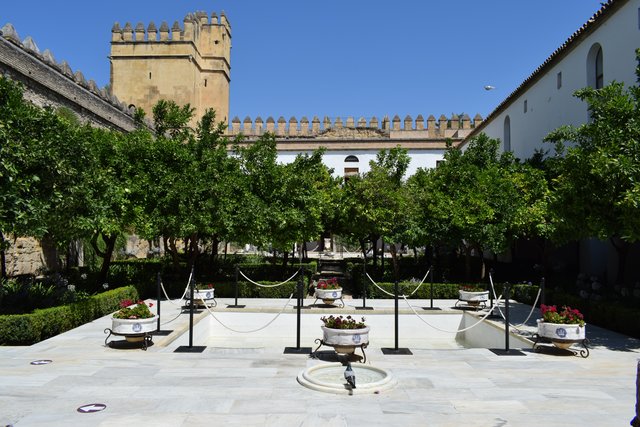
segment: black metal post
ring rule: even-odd
[[[161,311],[162,289],[162,283],[161,274],[159,271],[157,274],[157,294],[156,307],[158,319],[157,320],[157,330],[153,332],[153,335],[166,336],[173,332],[172,330],[161,330]]]
[[[311,347],[300,347],[301,323],[301,311],[304,297],[303,293],[304,285],[304,269],[302,269],[301,275],[297,282],[296,289],[297,296],[296,313],[297,318],[296,343],[296,348],[286,347],[284,351],[285,354],[311,354]]]
[[[546,278],[542,277],[540,283],[541,294],[540,295],[540,305],[545,304],[545,290],[546,292],[545,285],[545,279]]]
[[[504,286],[504,290],[503,292],[505,300],[505,352],[509,352],[509,332],[510,324],[509,319],[510,315],[509,311],[510,288],[510,285],[507,281]]]
[[[177,348],[174,352],[183,352],[196,353],[203,352],[206,346],[194,346],[193,343],[194,311],[194,307],[195,287],[196,283],[194,270],[194,266],[192,266],[189,285],[190,287],[190,303],[189,308],[190,312],[189,327],[189,346],[181,346]]]
[[[430,275],[430,309],[434,309],[433,302],[434,297],[433,292],[433,286],[434,282],[433,275],[433,264],[432,266],[431,264],[429,273]]]
[[[228,305],[227,308],[243,308],[246,306],[244,305],[240,305],[238,304],[239,284],[239,266],[237,265],[235,266],[234,283],[235,303],[232,305]]]
[[[494,304],[494,300],[493,295],[495,291],[495,289],[492,285],[493,281],[493,276],[492,278],[494,271],[492,267],[489,272],[489,286],[490,308],[493,313]]]
[[[394,292],[395,296],[394,301],[394,315],[395,325],[394,329],[395,337],[395,349],[397,350],[399,346],[399,317],[398,294],[399,292],[398,287],[398,283],[397,278],[394,282]]]
[[[192,267],[191,275],[191,279],[189,284],[190,288],[190,304],[189,309],[190,313],[189,322],[189,347],[193,347],[193,323],[194,307],[195,285],[195,279],[193,276],[194,272],[194,268]]]
[[[158,319],[157,320],[157,331],[159,332],[161,328],[160,320],[161,310],[161,276],[160,272],[158,272],[156,281],[157,287],[157,292],[156,307]]]
[[[407,348],[399,348],[399,309],[398,304],[399,290],[398,283],[397,278],[394,283],[394,291],[395,295],[394,304],[394,311],[395,323],[394,327],[395,337],[395,348],[381,348],[383,354],[401,354],[410,355],[413,353]]]
[[[366,273],[366,263],[367,265],[366,252],[363,256],[363,280],[362,284],[363,292],[363,303],[362,307],[356,307],[356,310],[373,310],[373,307],[367,307],[366,304],[367,293],[368,283],[368,279]]]
[[[526,354],[518,350],[511,350],[509,347],[509,337],[510,333],[509,331],[510,327],[509,316],[510,285],[507,281],[504,285],[503,296],[505,300],[505,320],[505,349],[491,349],[492,352],[498,355],[505,356],[523,356]]]

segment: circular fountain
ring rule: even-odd
[[[355,374],[356,380],[356,389],[349,388],[344,377],[345,366],[341,363],[337,362],[335,363],[323,363],[308,368],[300,373],[297,378],[298,382],[302,385],[313,390],[337,394],[376,394],[393,388],[397,382],[387,370],[368,365],[352,364],[352,368]]]

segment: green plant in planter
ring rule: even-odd
[[[341,287],[340,286],[336,277],[332,277],[334,278],[324,279],[320,279],[317,284],[316,287],[318,289],[324,289],[329,290],[338,289]]]
[[[555,305],[549,306],[542,304],[540,307],[544,321],[549,323],[564,324],[577,324],[583,327],[585,323],[583,314],[577,309],[573,309],[568,306],[563,306],[559,312]]]
[[[341,315],[336,317],[332,315],[328,317],[324,316],[320,319],[324,324],[325,327],[333,329],[361,329],[366,327],[364,316],[361,321],[357,321],[350,316],[350,315],[345,318]]]
[[[120,302],[120,310],[113,314],[113,318],[122,319],[144,319],[151,318],[155,315],[149,310],[153,305],[152,303],[146,304],[144,301],[140,300],[136,303],[130,300],[126,299]]]

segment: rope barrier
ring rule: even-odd
[[[182,304],[177,304],[172,301],[168,295],[164,286],[163,282],[161,280],[160,285],[161,283],[161,288],[165,297],[167,301],[173,305],[180,305]],[[185,298],[187,291],[189,287],[189,285],[188,283],[181,297],[177,299],[181,300]]]
[[[205,304],[205,306],[210,314],[220,325],[229,330],[233,332],[240,333],[252,333],[257,332],[266,328],[278,318],[285,310],[289,304],[295,293],[296,292],[290,294],[289,300],[285,304],[281,311],[272,319],[266,324],[259,328],[252,330],[245,331],[239,330],[234,329],[226,325],[216,317],[213,311]]]
[[[464,332],[473,328],[481,323],[486,320],[491,313],[489,310],[479,321],[472,325],[468,327],[454,331],[446,330],[437,327],[431,324],[424,320],[422,316],[416,312],[414,308],[410,304],[407,298],[403,296],[404,299],[413,312],[422,322],[426,324],[432,328],[442,332],[449,333],[455,333]],[[499,296],[498,301],[502,298],[502,295]]]
[[[271,288],[281,286],[287,283],[293,279],[300,271],[300,269],[298,269],[291,277],[283,282],[271,285],[264,285],[256,282],[252,280],[248,277],[240,270],[238,270],[241,275],[247,280],[251,283],[257,286],[267,288]]]
[[[168,321],[161,323],[161,326],[163,326],[172,322],[179,318],[182,314],[184,314],[181,310],[175,317]]]
[[[422,280],[414,290],[413,292],[412,292],[408,295],[409,297],[413,296],[424,283],[430,272],[431,268],[430,267]],[[366,275],[369,279],[379,290],[388,295],[395,298],[395,294],[390,293],[383,289],[370,277],[369,273],[365,273]],[[400,296],[403,297],[407,297],[404,294]]]
[[[535,310],[539,298],[541,294],[541,288],[539,288],[536,298],[533,304],[528,316],[521,324],[515,325],[510,323],[509,326],[517,330],[521,327],[526,325]],[[489,277],[491,288],[492,293],[494,297],[496,296],[495,289],[491,274],[490,273]],[[497,307],[500,314],[502,318],[506,321],[506,318],[498,304],[494,305]]]

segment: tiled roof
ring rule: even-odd
[[[463,146],[470,139],[482,131],[490,121],[503,111],[514,101],[545,74],[547,70],[553,66],[563,58],[588,35],[596,29],[618,9],[629,0],[609,0],[602,3],[602,7],[586,22],[577,30],[558,48],[525,80],[486,117],[484,121],[469,134],[461,144]]]

